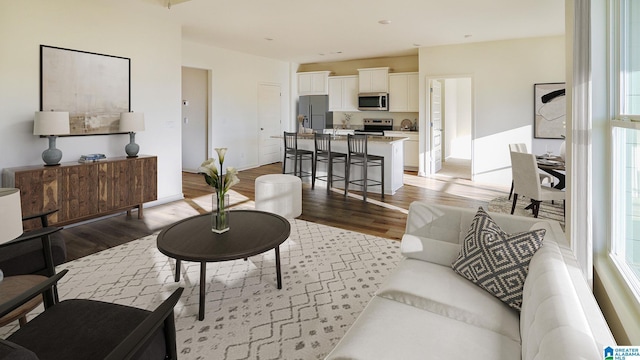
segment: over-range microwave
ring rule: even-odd
[[[359,93],[358,96],[358,109],[362,111],[388,111],[389,102],[388,101],[389,93]]]

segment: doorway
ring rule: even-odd
[[[282,136],[281,127],[281,89],[279,84],[272,84],[262,83],[258,85],[258,114],[259,136],[259,164],[260,166],[281,161],[280,154],[280,146],[283,141],[275,136]]]
[[[429,107],[429,121],[431,125],[429,135],[429,148],[431,156],[429,167],[432,175],[472,180],[473,169],[472,146],[473,110],[472,80],[471,76],[455,76],[428,79],[427,83],[429,87],[427,103]]]
[[[209,108],[208,104],[209,100],[209,70],[183,67],[182,68],[182,119],[181,123],[182,135],[182,170],[189,172],[196,172],[202,162],[208,158],[208,128]]]

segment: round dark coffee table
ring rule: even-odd
[[[276,214],[254,210],[231,210],[229,214],[229,230],[221,235],[211,231],[211,213],[199,215],[182,220],[167,227],[161,231],[157,238],[157,246],[160,252],[176,260],[175,282],[180,281],[180,261],[187,261],[200,262],[199,320],[204,320],[206,280],[206,263],[240,259],[244,259],[274,249],[276,256],[277,288],[281,290],[282,286],[279,246],[290,236],[290,223],[284,218]]]

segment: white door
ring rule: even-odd
[[[431,122],[431,152],[431,173],[434,174],[441,170],[442,166],[442,99],[441,95],[442,91],[442,83],[438,80],[432,80],[430,86],[431,112],[430,116]]]
[[[283,140],[274,138],[272,136],[282,136],[281,127],[281,92],[280,85],[274,84],[259,84],[258,91],[258,113],[259,135],[259,165],[265,165],[280,161],[280,146]]]
[[[183,171],[196,172],[203,161],[207,159],[207,143],[208,95],[208,70],[182,67],[182,97],[183,101],[182,110],[182,167]]]

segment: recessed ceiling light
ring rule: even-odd
[[[416,43],[411,44],[415,47],[420,47],[421,45],[417,43]]]
[[[385,25],[390,24],[391,24],[391,20],[379,20],[378,23],[381,24]]]
[[[273,39],[274,38],[267,37],[263,38],[268,41],[272,41]]]
[[[464,38],[469,38],[473,36],[470,34],[466,34],[465,33]]]

